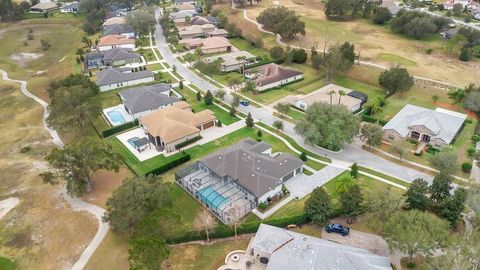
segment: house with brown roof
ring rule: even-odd
[[[124,16],[120,16],[118,17],[114,17],[106,19],[104,23],[103,22],[103,26],[113,25],[118,24],[125,24],[126,22],[126,17]]]
[[[281,86],[295,81],[303,79],[303,73],[288,67],[283,67],[274,63],[270,63],[256,68],[254,69],[250,69],[245,72],[245,76],[249,79],[253,80],[255,83],[258,91],[264,91],[273,88]]]
[[[165,108],[140,117],[138,121],[152,143],[159,149],[164,149],[168,152],[175,151],[177,145],[196,138],[199,137],[202,130],[215,126],[216,118],[211,110],[204,110],[197,113],[193,113],[190,108],[185,106],[184,103],[179,102]]]
[[[107,35],[109,36],[104,36],[100,38],[98,43],[96,47],[98,51],[104,51],[119,47],[120,48],[132,49],[132,51],[135,47],[135,39],[131,38],[128,38],[122,35]]]
[[[199,37],[204,37],[208,35],[208,33],[209,33],[215,30],[215,27],[211,24],[205,24],[203,25],[195,25],[180,27],[178,29],[178,34],[181,39],[191,39]]]
[[[222,37],[208,37],[201,39],[185,39],[180,41],[180,44],[182,44],[189,50],[195,49],[198,47],[200,47],[203,54],[206,54],[223,52],[238,51],[226,38]]]
[[[40,2],[30,8],[30,12],[35,13],[42,13],[54,11],[60,8],[58,6],[56,3],[52,2]]]

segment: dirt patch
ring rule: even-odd
[[[193,224],[193,228],[197,231],[203,230],[202,226],[201,213],[200,211],[195,217]],[[212,219],[212,220],[216,220],[216,218],[209,212],[208,212]]]
[[[27,53],[23,52],[21,53],[16,53],[10,56],[10,59],[16,62],[21,66],[23,67],[27,65],[29,63],[27,62],[33,61],[43,56],[43,54],[41,53]]]
[[[18,198],[14,197],[10,197],[10,198],[0,201],[0,219],[1,219],[21,201]]]

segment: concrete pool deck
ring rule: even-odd
[[[103,114],[109,125],[113,126],[117,126],[134,120],[132,116],[126,112],[124,107],[123,104],[120,104],[115,106],[103,109]],[[109,114],[109,113],[115,111],[121,114],[121,117],[123,117],[124,122],[114,121]]]

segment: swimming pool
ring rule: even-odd
[[[114,110],[107,112],[108,117],[112,123],[113,125],[118,124],[125,123],[126,121],[123,115],[120,111]]]
[[[197,194],[202,202],[206,203],[210,208],[220,208],[226,204],[227,204],[229,200],[224,197],[216,191],[210,186],[197,191]]]

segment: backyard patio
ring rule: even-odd
[[[112,126],[117,126],[134,120],[132,116],[126,112],[123,104],[121,104],[115,106],[103,109],[103,114],[105,117],[108,123]]]

